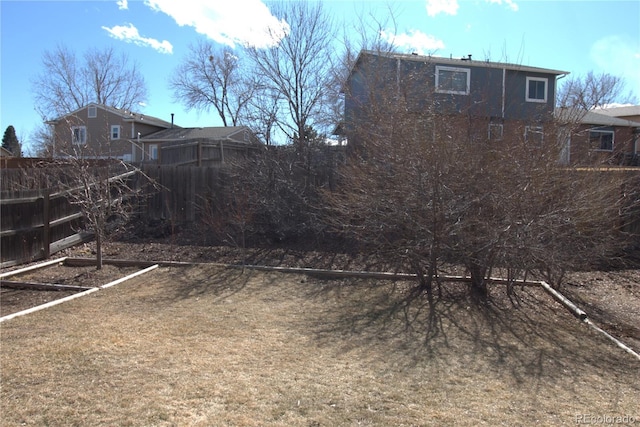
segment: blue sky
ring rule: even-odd
[[[267,5],[260,0],[190,0],[16,1],[0,0],[0,131],[12,124],[28,151],[30,135],[41,121],[35,110],[31,82],[42,69],[42,55],[62,43],[80,56],[89,48],[111,46],[137,62],[148,86],[148,100],[137,111],[168,120],[175,112],[175,122],[182,127],[222,125],[215,114],[189,111],[174,101],[167,82],[172,73],[184,58],[190,45],[207,38],[221,44],[233,46],[241,43],[266,44],[270,42],[262,35],[265,28],[286,28],[286,24],[272,16]],[[508,62],[568,71],[575,75],[583,75],[589,71],[610,73],[624,78],[628,90],[640,99],[640,1],[500,0],[406,0],[393,2],[365,0],[346,1],[330,0],[324,2],[325,9],[347,30],[360,13],[371,14],[383,23],[389,9],[394,11],[397,27],[385,30],[385,37],[394,38],[401,51],[431,53],[437,56],[460,57],[472,54],[474,58]]]

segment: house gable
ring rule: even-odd
[[[134,155],[135,148],[131,145],[139,136],[143,136],[173,125],[155,117],[140,114],[99,104],[92,103],[47,123],[53,126],[55,139],[54,156],[61,156],[78,155],[89,158],[115,158],[131,160]]]

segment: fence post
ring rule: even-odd
[[[50,256],[50,246],[51,242],[50,225],[50,189],[46,188],[43,192],[43,251],[44,259],[48,259]]]

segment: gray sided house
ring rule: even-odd
[[[228,163],[238,159],[247,158],[265,147],[249,128],[245,126],[230,127],[173,128],[161,130],[140,139],[140,146],[144,148],[134,160],[138,162],[164,164],[204,166]]]
[[[139,138],[156,132],[160,130],[175,127],[172,123],[157,118],[126,110],[95,103],[91,103],[77,110],[46,123],[52,126],[54,142],[53,157],[62,157],[77,156],[87,158],[112,158],[131,161],[140,156],[141,149],[137,144]]]
[[[472,119],[481,128],[483,136],[502,140],[503,134],[514,132],[540,136],[544,134],[544,126],[553,119],[555,104],[557,80],[569,73],[563,71],[473,59],[469,57],[458,59],[406,54],[361,51],[343,88],[345,99],[343,132],[349,136],[360,127],[372,122],[372,114],[384,114],[385,104],[403,102],[408,112],[416,114],[429,113],[450,121]]]

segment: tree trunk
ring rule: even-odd
[[[433,308],[434,304],[433,291],[433,280],[434,272],[430,265],[430,267],[426,277],[422,268],[418,260],[413,260],[413,268],[418,278],[419,286],[419,292],[426,292],[428,301],[430,307]]]
[[[482,301],[486,299],[487,295],[487,284],[485,278],[486,271],[486,267],[482,266],[476,262],[472,262],[468,267],[470,273],[471,279],[471,293],[473,298]]]
[[[101,269],[103,265],[102,252],[102,241],[101,234],[100,230],[97,230],[96,235],[96,269],[99,270]]]

